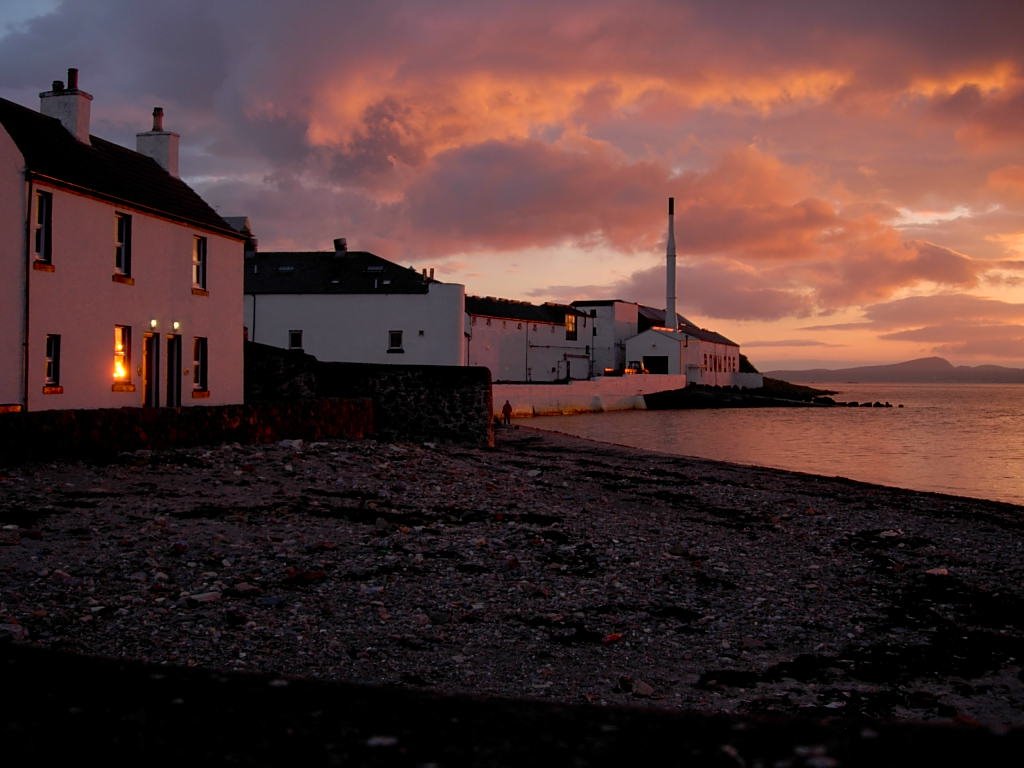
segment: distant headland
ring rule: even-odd
[[[1024,369],[992,365],[966,366],[954,366],[946,359],[939,357],[927,357],[894,364],[855,367],[838,369],[780,370],[766,371],[765,376],[796,382],[820,382],[879,383],[883,382],[906,383],[1024,383]]]

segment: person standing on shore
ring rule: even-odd
[[[502,423],[507,426],[510,425],[511,417],[513,409],[509,401],[506,400],[502,408]]]

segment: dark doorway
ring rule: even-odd
[[[160,342],[158,334],[146,333],[143,339],[143,369],[144,407],[159,407],[159,396],[160,392],[159,381]]]
[[[643,359],[644,366],[648,373],[655,374],[668,374],[668,356],[644,356]]]
[[[166,381],[166,406],[171,407],[181,407],[181,364],[182,346],[181,337],[177,335],[169,335],[166,341],[167,358]]]

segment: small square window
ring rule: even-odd
[[[388,332],[389,344],[387,351],[389,353],[400,353],[404,352],[402,347],[403,341],[403,330],[391,330]]]
[[[303,331],[300,329],[296,330],[288,330],[288,349],[303,349]]]

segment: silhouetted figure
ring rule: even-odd
[[[513,408],[508,400],[506,400],[502,408],[502,420],[504,425],[510,425]]]

